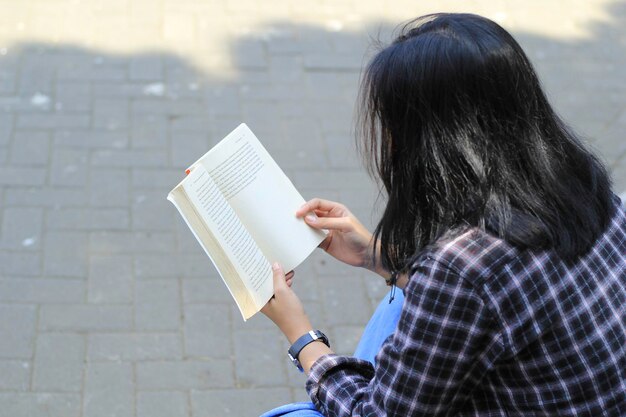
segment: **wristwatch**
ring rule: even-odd
[[[303,373],[303,369],[298,358],[301,351],[304,347],[311,343],[315,341],[323,342],[326,346],[330,347],[329,340],[325,334],[318,330],[312,330],[302,336],[295,341],[288,351],[288,355],[293,364]]]

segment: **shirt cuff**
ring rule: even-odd
[[[325,414],[326,410],[324,398],[328,398],[328,391],[333,389],[334,385],[343,385],[350,380],[369,381],[374,377],[374,368],[370,362],[350,356],[341,356],[334,354],[327,354],[318,358],[313,364],[306,382],[306,389],[312,401],[318,410]],[[336,399],[336,394],[329,396]]]

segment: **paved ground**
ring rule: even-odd
[[[189,164],[241,121],[249,124],[306,197],[321,196],[342,201],[371,226],[376,192],[354,156],[350,131],[359,72],[371,35],[386,39],[389,28],[404,19],[435,10],[469,10],[496,19],[517,36],[532,58],[558,111],[587,137],[612,169],[617,190],[626,190],[626,82],[626,6],[612,1],[507,2],[490,0],[426,2],[338,1],[82,0],[0,0],[0,417],[251,416],[278,404],[305,398],[302,376],[285,360],[286,343],[262,316],[244,324],[215,272],[165,196]],[[338,352],[351,352],[372,309],[386,289],[379,278],[344,267],[318,252],[297,271],[295,285],[316,325],[328,333]]]

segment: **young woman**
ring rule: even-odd
[[[407,25],[396,39],[372,59],[365,73],[362,92],[363,151],[388,196],[386,209],[372,236],[342,204],[313,198],[297,212],[311,227],[331,230],[321,247],[334,257],[351,265],[369,268],[403,290],[405,299],[396,331],[383,343],[374,364],[354,358],[334,355],[319,332],[314,329],[279,265],[275,265],[275,297],[262,309],[293,345],[291,353],[308,374],[306,387],[316,408],[325,416],[626,416],[626,215],[619,199],[612,194],[606,170],[552,110],[528,59],[509,33],[488,19],[468,14],[437,14],[421,17]]]

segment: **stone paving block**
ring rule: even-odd
[[[43,392],[23,393],[16,393],[2,392],[0,395],[0,408],[4,416],[20,416],[37,417],[41,416],[50,417],[77,417],[81,416],[81,398],[79,393],[47,393]]]
[[[91,84],[86,82],[77,82],[73,80],[72,81],[62,82],[57,81],[55,92],[55,107],[68,112],[87,111],[91,109],[92,103],[91,91],[92,92]]]
[[[357,74],[362,68],[362,56],[348,54],[350,55],[335,53],[313,53],[305,55],[304,65],[307,70],[326,70],[353,71]]]
[[[155,254],[139,254],[134,257],[134,270],[137,278],[165,278],[176,279],[180,274],[184,261],[181,261],[179,257],[174,258],[170,256],[166,256]]]
[[[0,358],[24,358],[28,359],[32,357],[34,342],[36,315],[36,307],[32,305],[10,304],[0,304],[0,335]]]
[[[42,114],[34,113],[32,114],[24,113],[17,116],[17,128],[36,129],[47,129],[70,128],[85,128],[89,127],[91,120],[91,115],[84,113],[56,113]]]
[[[4,112],[0,114],[0,146],[5,146],[9,144],[12,134],[13,130],[14,118],[14,114]],[[0,83],[1,86],[1,80]]]
[[[362,165],[361,159],[357,152],[354,141],[354,138],[349,135],[343,134],[325,134],[324,139],[328,152],[328,156],[330,160],[330,164],[333,168],[340,169],[351,168],[356,169],[360,169]]]
[[[43,131],[17,131],[14,133],[13,144],[11,150],[10,161],[12,165],[19,166],[34,166],[47,165],[49,157],[50,133]]]
[[[155,83],[139,82],[126,82],[104,81],[93,83],[92,89],[94,97],[110,99],[124,99],[142,97],[153,94],[147,91],[148,86],[152,85]]]
[[[0,97],[0,107],[5,111],[20,112],[24,113],[33,112],[38,112],[46,110],[49,108],[49,103],[42,103],[42,105],[37,107],[33,106],[30,101],[27,97],[15,96],[8,97]]]
[[[23,252],[25,251],[16,252],[0,251],[0,276],[6,277],[9,276],[16,276],[27,277],[40,276],[42,271],[41,264],[41,253],[37,252]]]
[[[301,83],[304,79],[303,58],[299,55],[276,55],[272,54],[270,60],[270,66],[268,69],[268,81],[281,83],[282,82]],[[300,85],[299,88],[303,88]]]
[[[44,184],[46,177],[46,170],[42,168],[0,166],[0,185],[21,186],[39,186]]]
[[[263,43],[256,41],[249,41],[239,45],[237,49],[232,52],[232,58],[238,68],[246,70],[263,70],[267,68],[268,64],[268,58]]]
[[[47,214],[47,226],[49,230],[126,230],[130,224],[129,213],[128,209],[112,208],[92,208],[88,209],[82,208],[61,208],[49,210]]]
[[[377,306],[380,301],[389,293],[390,289],[379,275],[369,272],[364,272],[364,281],[365,287],[368,297],[369,297],[373,307]]]
[[[287,363],[285,346],[288,342],[274,332],[262,331],[234,331],[234,340],[235,370],[238,384],[243,387],[261,387],[285,385],[287,381],[286,374],[286,367]]]
[[[144,362],[138,362],[136,366],[138,390],[174,390],[178,391],[196,389],[225,388],[234,387],[233,366],[231,360],[221,359],[207,359],[207,360]]]
[[[355,351],[364,329],[364,325],[358,325],[354,326],[335,326],[333,329],[335,336],[333,347],[333,351],[340,355],[353,355],[354,351]]]
[[[181,253],[176,261],[179,274],[182,278],[187,278],[200,277],[208,279],[216,279],[221,282],[221,279],[211,261],[205,253]]]
[[[129,72],[129,78],[132,80],[157,80],[163,78],[163,65],[162,60],[159,55],[139,55],[141,56],[134,57],[130,59]]]
[[[318,281],[313,274],[311,274],[304,272],[300,273],[299,268],[296,268],[295,274],[293,280],[292,289],[297,293],[299,297],[303,302],[312,301],[319,301],[319,294]]]
[[[185,346],[185,355],[188,357],[197,357],[226,358],[230,357],[233,349],[231,338],[231,334],[232,330],[230,325],[231,321],[229,306],[223,305],[209,305],[197,304],[199,305],[185,305],[183,326]]]
[[[166,148],[168,143],[168,127],[179,118],[172,120],[163,115],[157,115],[149,113],[147,114],[134,114],[132,125],[130,129],[131,148]]]
[[[184,167],[183,169],[189,166],[210,149],[208,137],[206,133],[198,132],[171,132],[170,150],[172,166],[177,167]]]
[[[43,305],[40,307],[39,320],[39,329],[45,331],[52,331],[56,330],[63,331],[101,331],[130,330],[132,327],[132,307],[123,305],[116,305],[56,304],[51,305]]]
[[[89,202],[92,207],[127,207],[129,203],[129,199],[130,193],[129,188],[130,176],[127,169],[91,169],[90,175],[89,194]]]
[[[296,386],[298,387],[293,387],[291,388],[292,398],[291,402],[307,402],[311,401],[311,400],[306,391],[304,387]]]
[[[82,380],[85,351],[85,337],[77,334],[67,334],[43,333],[38,336],[35,354],[33,381],[33,389],[38,391],[71,392],[78,392],[82,390]]]
[[[187,417],[190,415],[188,394],[183,392],[165,391],[157,391],[155,392],[139,392],[137,396],[137,417]]]
[[[68,80],[89,81],[87,80],[100,81],[106,80],[109,81],[121,81],[125,79],[127,71],[125,68],[112,66],[94,65],[90,63],[69,63],[69,65],[58,72],[58,79],[62,81]]]
[[[325,277],[356,276],[361,273],[360,269],[343,263],[330,256],[321,250],[318,250],[312,253],[307,261],[314,274],[320,277],[324,276]],[[318,288],[322,288],[319,284]]]
[[[0,93],[5,94],[10,94],[15,93],[16,89],[16,84],[17,78],[15,69],[8,69],[8,68],[0,74]]]
[[[154,167],[167,166],[168,162],[168,158],[167,153],[163,150],[128,150],[116,149],[114,150],[97,150],[92,153],[91,158],[91,164],[94,166],[125,168],[138,167]]]
[[[85,388],[83,400],[83,417],[130,417],[134,416],[134,405],[135,401],[133,369],[131,364],[127,363],[89,363],[87,366],[85,380]]]
[[[31,362],[28,360],[0,360],[0,375],[3,375],[0,379],[0,390],[26,391],[29,390],[31,369]]]
[[[243,320],[241,313],[233,301],[231,296],[228,305],[230,306],[231,310],[233,333],[240,331],[244,332],[253,331],[259,331],[276,332],[277,330],[275,325],[265,316],[261,313],[258,313],[246,321]],[[277,339],[279,337],[279,333],[275,333]]]
[[[135,314],[135,324],[137,329],[142,330],[177,330],[180,323],[181,313],[179,286],[178,281],[169,279],[155,279],[155,280],[135,281],[135,306],[134,310]]]
[[[52,162],[50,168],[50,182],[53,185],[68,186],[84,186],[88,177],[87,172],[88,154],[86,151],[70,149],[54,149],[52,153]]]
[[[20,71],[20,75],[18,85],[19,92],[24,95],[28,95],[40,93],[45,93],[49,94],[53,92],[54,74],[51,70],[44,65],[39,65],[35,67],[31,67],[27,65],[23,65]]]
[[[163,190],[163,192],[158,192],[143,190],[134,194],[131,210],[132,216],[132,226],[133,230],[171,230],[175,212],[174,208],[170,202],[166,200],[168,190]]]
[[[242,101],[239,97],[239,87],[221,87],[216,89],[207,89],[204,98],[205,105],[212,115],[219,116],[219,119],[213,122],[218,124],[220,119],[226,116],[232,116],[232,121],[226,120],[224,125],[225,129],[218,129],[217,134],[218,138],[222,138],[236,127],[241,121]],[[257,125],[253,125],[255,130]],[[266,108],[265,113],[268,113]]]
[[[134,168],[132,171],[132,187],[138,189],[158,189],[165,194],[175,187],[184,177],[184,171],[176,168],[162,169],[152,169]]]
[[[79,130],[62,130],[54,132],[54,143],[55,147],[62,148],[95,149],[118,149],[125,148],[129,142],[129,137],[128,132],[120,131],[94,130],[83,129]]]
[[[372,312],[371,304],[365,290],[362,278],[358,276],[341,276],[339,277],[325,277],[321,279],[319,287],[323,306],[325,314],[325,321],[331,325],[355,325],[367,322]]]
[[[30,278],[0,278],[0,301],[27,303],[76,303],[84,300],[85,288],[85,281],[78,279],[57,279],[48,277],[44,279]]]
[[[163,26],[163,37],[165,41],[176,43],[185,43],[193,41],[194,34],[193,27],[194,27],[193,20],[193,16],[189,14],[177,13],[164,15]]]
[[[289,388],[280,387],[280,388],[231,389],[221,390],[210,390],[205,391],[195,390],[191,392],[191,399],[193,414],[194,417],[225,417],[256,416],[278,406],[292,402]]]
[[[0,236],[0,248],[7,249],[36,250],[41,249],[41,241],[43,221],[43,210],[39,208],[6,208],[2,216],[2,226]]]
[[[180,252],[194,256],[198,256],[202,255],[206,256],[204,251],[190,231],[188,227],[173,205],[170,203],[170,210],[174,215],[174,223],[177,241],[177,248]],[[208,270],[217,272],[213,266]]]
[[[91,255],[89,262],[88,287],[88,301],[91,303],[103,303],[107,304],[120,303],[133,303],[133,266],[131,257],[122,255],[109,256]]]
[[[161,100],[145,98],[133,100],[131,104],[131,112],[132,116],[150,114],[160,116],[166,115],[172,118],[183,115],[196,115],[204,113],[204,109],[200,100],[190,99],[159,99]]]
[[[71,277],[85,277],[87,272],[87,250],[88,234],[81,232],[60,231],[58,232],[48,232],[44,240],[44,271],[45,275]]]
[[[102,129],[113,130],[122,129],[128,127],[129,121],[128,117],[129,113],[129,105],[127,100],[119,99],[96,99],[94,103],[93,117],[92,121],[93,125],[96,129]]]
[[[182,357],[182,340],[179,334],[175,333],[98,333],[88,335],[88,359],[92,361],[137,361],[179,359]]]
[[[30,187],[14,187],[10,188],[5,191],[5,206],[25,206],[48,207],[60,207],[81,206],[85,204],[87,199],[84,191],[80,189],[43,186],[38,188]]]
[[[89,244],[91,253],[110,254],[149,253],[172,253],[176,245],[175,235],[171,232],[157,231],[148,231],[126,232],[122,231],[116,232],[108,232],[99,231],[90,233]]]
[[[221,278],[213,275],[200,278],[183,278],[182,283],[183,299],[185,304],[200,303],[222,303],[226,304],[231,302],[231,296]],[[239,320],[239,315],[234,318]]]
[[[207,115],[192,115],[188,116],[181,116],[172,120],[171,119],[170,128],[172,132],[190,132],[194,133],[203,132],[210,132],[212,123],[210,119],[205,116]]]

